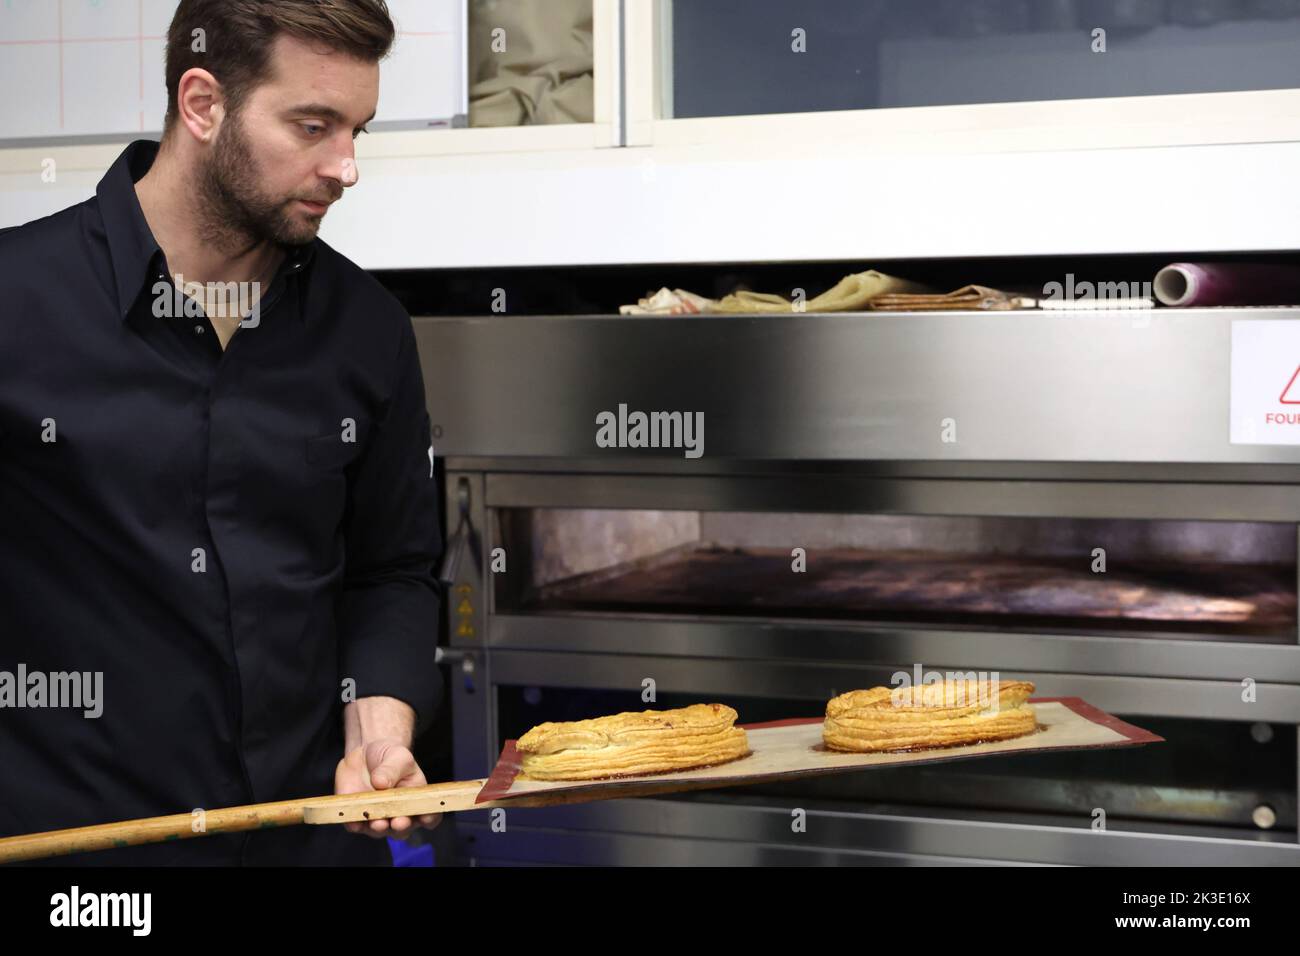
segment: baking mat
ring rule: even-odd
[[[1113,717],[1076,697],[1032,698],[1040,729],[1032,734],[1010,740],[900,753],[857,754],[828,751],[822,745],[822,717],[802,718],[741,725],[746,731],[751,751],[750,756],[718,766],[660,774],[631,776],[592,781],[539,781],[520,778],[520,759],[515,740],[508,740],[493,771],[474,803],[559,792],[592,791],[592,799],[616,799],[618,790],[651,784],[689,783],[694,788],[715,783],[720,786],[857,770],[871,767],[924,764],[1001,754],[1122,747],[1164,741],[1161,737]]]

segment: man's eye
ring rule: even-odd
[[[323,131],[325,127],[319,124],[300,124],[307,133],[314,136],[318,133]]]
[[[359,128],[361,129],[354,130],[353,137],[354,141],[361,133],[369,133],[369,130],[365,127]]]

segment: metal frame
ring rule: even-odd
[[[522,684],[578,688],[636,687],[646,675],[677,692],[822,699],[849,685],[887,683],[891,672],[917,659],[937,668],[997,667],[1008,677],[1033,679],[1043,695],[1080,694],[1104,709],[1127,714],[1296,724],[1300,709],[1300,646],[1205,639],[1203,635],[1113,636],[1103,629],[1066,635],[768,620],[499,613],[496,608],[494,578],[484,567],[477,570],[486,598],[486,624],[474,642],[452,639],[490,665],[489,695],[455,697],[457,772],[484,776],[495,758],[470,741],[481,732],[496,742],[497,686]],[[1126,865],[1300,865],[1300,846],[1276,834],[1192,825],[1134,825],[1098,834],[1088,820],[978,811],[845,812],[834,805],[807,808],[811,837],[789,831],[789,806],[739,791],[678,800],[620,801],[574,807],[508,811],[508,842],[472,813],[456,821],[458,852],[479,865],[554,862],[763,865],[967,865],[992,863]],[[1248,483],[1095,482],[1082,499],[1049,495],[1053,482],[1042,477],[991,497],[988,480],[841,477],[848,484],[883,483],[889,493],[857,493],[829,499],[849,511],[872,512],[889,503],[899,513],[1055,515],[1060,500],[1089,501],[1071,513],[1091,517],[1223,518],[1222,508],[1233,502],[1235,520],[1300,520],[1300,497],[1273,498]],[[646,507],[817,510],[828,500],[819,480],[816,505],[792,493],[790,476],[765,476],[751,463],[745,475],[548,474],[534,461],[520,471],[475,471],[475,522],[481,529],[501,507]],[[1239,699],[1242,676],[1256,676],[1258,701],[1248,705]],[[478,459],[474,466],[521,467],[518,461]],[[549,468],[570,470],[574,462],[552,460]],[[934,470],[916,462],[910,469],[923,475]],[[452,458],[450,469],[471,463]]]
[[[497,739],[496,716],[496,687],[492,679],[492,663],[487,641],[488,611],[491,601],[490,582],[485,579],[486,566],[464,559],[459,565],[457,579],[448,587],[449,640],[452,648],[449,684],[453,717],[453,767],[457,779],[470,779],[485,775],[497,758],[492,743]],[[487,537],[488,519],[481,475],[449,471],[446,477],[448,493],[444,527],[456,529],[459,516],[456,491],[463,481],[468,487],[472,528],[482,539]],[[457,612],[463,599],[468,601],[472,610],[468,615]],[[460,630],[462,623],[467,624],[471,633]]]
[[[1135,495],[1169,511],[1136,483],[1153,479],[1153,465],[1177,466],[1165,472],[1180,500],[1205,494],[1192,486],[1187,470],[1229,464],[1291,465],[1275,473],[1290,483],[1300,472],[1300,445],[1230,443],[1228,407],[1232,329],[1235,321],[1297,321],[1297,308],[1114,310],[1055,314],[1039,312],[870,313],[621,317],[567,316],[420,317],[415,321],[434,421],[444,423],[443,453],[455,457],[602,460],[611,465],[644,464],[648,471],[675,460],[678,475],[709,474],[719,461],[806,462],[981,462],[981,477],[1015,478],[1018,461],[1060,466],[1049,478],[1081,480],[1069,470],[1110,463],[1113,477],[1133,483],[1107,496]],[[680,449],[602,449],[596,446],[595,415],[620,408],[687,411],[705,416],[703,458],[688,459]],[[1086,487],[1062,484],[1049,494],[1053,505],[1069,509],[1073,498],[1092,499]],[[1287,487],[1267,492],[1277,514],[1295,514]],[[1214,505],[1232,508],[1218,517],[1262,511],[1247,500],[1234,504],[1222,492]]]
[[[558,862],[609,865],[987,865],[991,864],[1048,865],[1061,863],[1101,866],[1204,866],[1207,862],[1233,866],[1296,866],[1298,848],[1264,832],[1245,839],[1214,827],[1197,836],[1163,832],[1163,828],[1091,830],[1090,819],[1058,818],[1030,823],[1005,814],[928,814],[921,812],[845,812],[802,800],[798,805],[807,811],[807,832],[791,833],[792,802],[761,798],[737,799],[715,794],[674,800],[638,799],[546,808],[507,810],[507,834],[493,833],[478,813],[458,814],[457,829],[462,847],[480,864]]]
[[[1177,681],[1182,694],[1185,682],[1227,682],[1238,688],[1243,677],[1265,675],[1271,686],[1300,685],[1300,646],[1196,639],[1196,635],[1135,637],[1093,634],[1052,634],[836,624],[823,621],[791,622],[618,617],[597,615],[566,615],[559,627],[554,616],[494,614],[489,630],[489,646],[500,653],[508,650],[637,657],[660,655],[673,659],[760,660],[839,669],[843,662],[872,666],[888,677],[899,665],[917,660],[962,670],[972,660],[984,667],[1030,675],[1046,687],[1048,673],[1105,678],[1157,678]],[[1214,695],[1195,695],[1179,703],[1179,712],[1195,706],[1231,719],[1252,719],[1246,711],[1214,704]],[[1300,699],[1292,697],[1292,711],[1269,709],[1288,722],[1300,714]],[[1139,706],[1138,700],[1124,700],[1125,705]]]
[[[1259,484],[1154,482],[1095,482],[1005,479],[856,478],[844,475],[809,478],[760,475],[748,479],[684,476],[628,476],[615,483],[600,475],[488,475],[486,489],[489,507],[558,507],[649,509],[838,512],[917,515],[1212,520],[1229,521],[1300,522],[1300,484]]]
[[[824,144],[852,142],[872,153],[912,150],[961,152],[1130,148],[1293,141],[1300,137],[1300,89],[1272,90],[851,110],[676,119],[672,115],[672,0],[624,0],[631,137],[628,146],[696,146],[725,144],[743,154],[761,145],[796,142],[813,149]]]
[[[504,128],[411,128],[420,121],[391,121],[374,125],[372,135],[356,141],[357,161],[481,153],[526,152],[622,146],[623,63],[622,54],[624,40],[621,0],[592,0],[593,13],[594,119],[592,123]],[[53,157],[61,170],[88,169],[103,172],[128,142],[139,138],[158,139],[158,131],[95,134],[77,137],[31,137],[20,139],[0,139],[0,173],[25,173],[34,168],[39,171],[42,158]],[[462,79],[462,97],[467,112],[469,86],[468,78]],[[461,45],[468,43],[468,10],[463,19],[467,34]]]

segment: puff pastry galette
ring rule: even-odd
[[[524,775],[536,780],[585,780],[676,771],[720,764],[749,755],[745,729],[733,725],[738,713],[727,705],[711,703],[664,711],[629,712],[573,722],[546,722],[531,729],[517,741]]]
[[[1037,724],[1033,708],[1026,703],[1035,686],[1028,681],[948,681],[896,688],[881,687],[847,692],[828,701],[823,729],[823,742],[829,749],[856,752],[896,751],[955,746],[1020,737],[1035,731]]]

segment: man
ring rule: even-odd
[[[132,142],[84,203],[0,235],[0,735],[0,836],[191,811],[198,831],[206,808],[427,783],[410,750],[415,736],[431,722],[443,689],[434,662],[439,604],[435,573],[440,537],[430,429],[413,330],[405,311],[376,281],[315,237],[327,210],[357,178],[353,141],[376,111],[380,62],[395,33],[383,0],[182,0],[169,30],[166,67],[169,101],[162,143]],[[79,864],[351,864],[389,861],[384,837],[440,821],[432,815],[346,825],[371,841],[334,827],[296,827],[84,854],[58,861]]]

